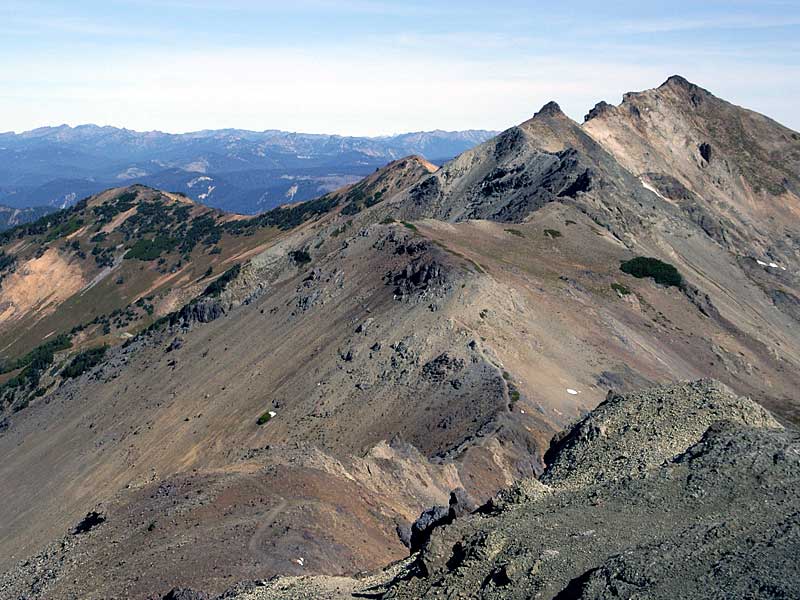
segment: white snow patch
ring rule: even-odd
[[[571,395],[576,395],[580,392],[571,388],[567,388],[567,393]]]
[[[784,267],[774,262],[770,262],[768,263],[763,261],[759,259],[755,259],[758,265],[772,268],[780,269],[785,271],[787,267]]]
[[[271,419],[272,418],[273,418],[278,414],[274,411],[269,411],[268,413]]]
[[[294,560],[300,567],[304,566],[304,559],[305,558],[301,557]]]
[[[212,181],[214,180],[210,177],[206,176],[201,176],[193,179],[188,182],[187,181],[186,187],[190,188],[194,187],[197,184],[201,182],[208,181]]]
[[[116,176],[116,178],[120,180],[125,180],[146,176],[148,173],[144,170],[140,168],[134,167],[130,167]]]
[[[200,194],[198,195],[198,199],[203,200],[207,199],[213,192],[216,188],[216,186],[209,185],[208,187],[208,191],[206,193]]]
[[[652,192],[658,196],[665,201],[670,202],[670,200],[664,196],[653,186],[647,182],[641,177],[639,179],[643,187],[648,190]]]

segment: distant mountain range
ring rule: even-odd
[[[0,205],[0,231],[23,224],[32,222],[49,213],[53,212],[55,209],[48,206],[44,206],[24,208],[16,208]]]
[[[22,133],[0,133],[0,203],[16,208],[47,205],[62,208],[74,204],[77,200],[108,188],[140,183],[185,194],[195,200],[216,208],[243,213],[257,213],[287,202],[307,200],[354,182],[390,161],[411,154],[419,154],[434,162],[440,163],[494,136],[496,132],[475,130],[458,132],[432,131],[371,138],[295,133],[273,130],[259,132],[231,129],[202,131],[183,134],[140,132],[112,127],[62,125],[57,127],[45,127]]]

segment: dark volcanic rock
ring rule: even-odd
[[[180,337],[175,337],[165,351],[170,352],[178,350],[182,348],[184,344],[184,340]]]
[[[414,260],[410,263],[400,272],[392,275],[391,281],[395,286],[394,294],[400,297],[424,292],[431,288],[446,284],[445,269],[438,261],[424,258]]]
[[[711,154],[712,152],[711,145],[705,142],[698,144],[698,150],[701,156],[707,163],[711,161]]]
[[[203,592],[195,591],[191,589],[174,588],[169,592],[163,596],[162,600],[209,600],[209,596]]]
[[[441,597],[458,598],[511,599],[545,598],[598,600],[616,598],[796,598],[800,587],[800,517],[796,500],[800,495],[800,438],[796,432],[783,430],[769,414],[753,402],[735,396],[722,385],[706,381],[649,390],[626,397],[612,395],[592,413],[552,443],[545,485],[535,480],[522,481],[476,514],[435,529],[405,576],[396,577],[383,597],[404,600]]]
[[[191,303],[183,307],[179,314],[179,319],[185,326],[196,322],[203,323],[208,323],[219,318],[225,314],[225,310],[222,304],[217,300],[213,298],[205,298]]]
[[[722,317],[718,310],[711,300],[708,294],[704,293],[695,286],[684,282],[684,284],[681,288],[684,294],[692,304],[696,306],[701,313],[710,318],[716,319],[718,321],[722,321]]]
[[[451,492],[449,500],[449,517],[452,520],[473,512],[479,507],[464,488],[459,487]]]
[[[76,526],[73,531],[73,534],[77,535],[86,533],[94,529],[106,521],[106,517],[101,513],[94,511],[87,514]]]
[[[412,553],[421,549],[429,539],[432,531],[438,526],[450,522],[449,508],[442,506],[434,506],[424,511],[416,521],[412,524],[409,547]]]
[[[463,488],[457,488],[451,492],[448,507],[440,506],[435,506],[425,510],[411,526],[408,546],[413,553],[423,548],[428,542],[433,531],[438,527],[452,523],[458,518],[475,511],[478,506]],[[398,528],[398,533],[403,541],[400,528]]]
[[[773,302],[781,311],[790,316],[797,321],[800,322],[800,298],[794,295],[781,290],[773,289],[775,290],[770,290],[769,295]],[[0,422],[0,431],[2,431],[2,422]]]
[[[600,101],[594,106],[584,118],[584,121],[587,121],[591,119],[601,115],[608,111],[613,109],[612,105],[605,101]]]
[[[453,357],[447,353],[443,353],[424,365],[422,369],[422,374],[425,379],[436,382],[441,382],[451,375],[460,371],[465,367],[465,360]]]

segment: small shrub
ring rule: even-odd
[[[558,230],[554,229],[544,229],[544,234],[552,239],[562,237],[562,233]]]
[[[178,241],[174,238],[163,236],[158,236],[152,239],[140,239],[132,246],[125,255],[125,259],[137,259],[143,261],[149,261],[157,259],[165,252],[168,252],[175,248]]]
[[[263,425],[270,421],[272,419],[272,415],[270,411],[267,411],[260,416],[257,421],[258,426],[259,425]]]
[[[226,289],[227,285],[239,275],[241,268],[240,264],[236,264],[207,286],[203,293],[203,296],[209,296],[214,297],[218,296]]]
[[[509,228],[504,231],[510,234],[519,237],[524,238],[525,236],[523,232],[517,229],[513,229]]]
[[[48,242],[72,234],[83,226],[85,220],[75,217],[50,229],[45,239]]]
[[[101,363],[108,349],[107,345],[87,350],[76,355],[62,372],[62,377],[72,379],[76,378]]]
[[[620,269],[624,272],[638,278],[653,278],[658,284],[666,286],[681,286],[683,282],[682,276],[674,266],[652,257],[636,257],[628,261],[624,262],[620,265]]]
[[[331,238],[335,238],[344,233],[349,222],[347,223],[346,223],[340,227],[335,229],[331,232]]]
[[[389,216],[389,217],[384,218],[380,223],[385,225],[392,224],[396,222],[395,219]]]
[[[10,254],[6,254],[4,250],[0,250],[0,271],[10,270],[14,266],[16,262],[16,256]]]
[[[295,250],[288,253],[293,262],[298,265],[302,265],[310,263],[312,259],[310,255],[307,251],[303,250]]]
[[[361,206],[354,202],[352,202],[346,205],[345,205],[341,212],[344,215],[351,216],[356,214],[362,210]]]
[[[611,284],[611,288],[620,295],[623,296],[629,295],[631,293],[630,289],[623,285],[615,282]]]
[[[404,226],[410,230],[416,232],[418,232],[418,228],[413,224],[405,221],[402,222],[403,226]]]
[[[59,351],[67,349],[71,347],[70,335],[66,334],[60,334],[51,340],[38,346],[20,358],[5,365],[0,368],[0,373],[4,373],[19,369],[24,369],[32,366],[34,370],[40,371],[44,370],[53,362],[54,354]]]

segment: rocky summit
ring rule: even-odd
[[[800,134],[677,76],[656,88],[626,94],[620,104],[600,103],[578,124],[552,101],[521,122],[437,166],[416,154],[393,160],[360,179],[301,203],[296,197],[251,217],[210,208],[185,195],[138,184],[109,189],[54,212],[17,216],[0,241],[0,598],[52,599],[165,598],[798,598],[798,427],[800,414]]]

